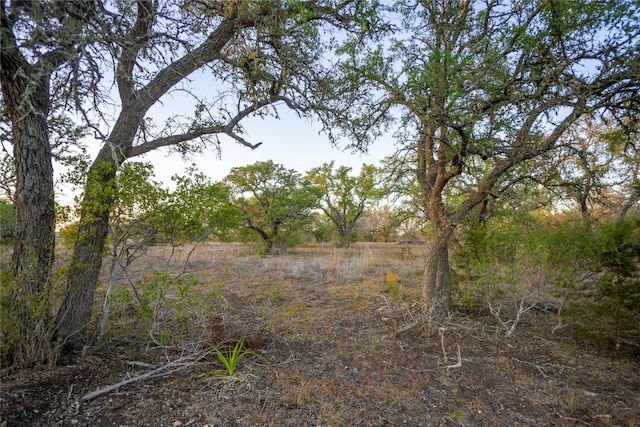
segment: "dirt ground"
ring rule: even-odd
[[[282,255],[267,257],[252,255],[241,245],[208,244],[192,253],[188,266],[199,282],[188,287],[168,285],[152,294],[152,269],[166,269],[167,248],[152,248],[150,257],[138,261],[128,272],[143,299],[137,301],[124,279],[114,297],[109,326],[103,339],[79,358],[61,357],[55,368],[15,371],[2,378],[0,426],[476,426],[640,426],[640,354],[637,346],[626,345],[618,351],[584,342],[569,326],[552,332],[558,321],[556,314],[539,310],[528,311],[510,339],[493,317],[456,312],[431,336],[420,326],[396,333],[415,321],[423,261],[421,245],[359,244],[348,250],[329,247],[298,248]],[[233,375],[204,374],[222,368],[210,344],[224,349],[246,335],[248,347],[265,358],[246,355]],[[184,251],[170,265],[175,274],[187,255]],[[101,307],[105,288],[96,296],[96,307]],[[144,303],[151,313],[139,310]],[[104,388],[122,383],[109,391]]]

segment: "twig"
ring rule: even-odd
[[[131,366],[135,366],[144,367],[150,369],[156,369],[156,367],[155,365],[144,362],[138,361],[127,361],[127,365],[128,364]]]
[[[592,425],[588,423],[583,420],[577,418],[566,416],[565,416],[560,413],[555,409],[553,409],[554,413],[559,417],[562,419],[568,420],[574,423],[576,423],[587,426],[588,426]]]
[[[441,327],[438,330],[440,337],[443,354],[444,359],[443,359],[446,364],[448,359],[447,356],[444,341],[444,333],[445,329]]]
[[[398,330],[392,336],[397,337],[402,334],[409,331],[418,326],[424,325],[424,320],[422,316],[419,316],[415,321],[407,325],[406,325]]]
[[[457,351],[457,364],[449,365],[442,367],[448,371],[453,368],[462,368],[462,363],[461,352],[459,344],[456,341]],[[441,344],[444,358],[444,362],[447,363],[448,359],[446,352],[444,340],[444,332],[447,330],[443,327],[439,327],[438,330],[440,337]]]
[[[453,368],[460,368],[462,367],[462,363],[461,352],[459,344],[456,343],[457,349],[457,363],[453,365],[449,365],[445,367],[444,368],[448,371]]]

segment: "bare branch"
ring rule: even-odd
[[[148,372],[124,380],[115,384],[112,384],[103,388],[87,394],[81,397],[76,403],[77,405],[124,386],[132,383],[162,376],[170,375],[196,364],[201,360],[213,352],[211,349],[207,351],[202,351],[183,356],[160,367]]]
[[[121,101],[125,105],[129,103],[133,93],[134,82],[133,75],[133,70],[138,53],[144,46],[147,34],[149,33],[154,21],[154,6],[150,0],[137,0],[137,19],[132,27],[124,39],[127,44],[123,46],[116,72],[116,79]]]

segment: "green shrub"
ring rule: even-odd
[[[5,200],[0,199],[0,242],[6,242],[12,240],[14,235],[16,221],[16,217],[14,209],[12,204]]]
[[[516,320],[502,321],[507,313],[499,309],[505,307],[511,316],[523,313],[530,305],[552,298],[558,312],[579,334],[593,342],[614,342],[617,349],[624,341],[640,342],[640,219],[598,224],[588,228],[578,221],[566,220],[561,225],[529,218],[498,221],[484,226],[473,226],[463,232],[461,249],[454,254],[454,297],[459,306],[471,312],[489,311],[505,326]]]
[[[182,328],[188,331],[195,328],[191,321],[194,316],[194,311],[198,303],[192,292],[199,282],[193,274],[182,275],[176,278],[165,272],[154,270],[151,278],[141,279],[132,284],[130,289],[123,287],[116,287],[111,296],[111,303],[113,310],[110,323],[121,321],[133,311],[136,317],[144,327],[145,331],[155,340],[163,344],[170,343],[179,331],[175,331],[176,327]],[[133,308],[133,310],[127,310],[127,306]]]
[[[14,364],[28,366],[34,363],[42,363],[46,362],[50,365],[54,365],[57,354],[57,344],[52,341],[55,325],[52,307],[51,293],[52,285],[49,284],[37,292],[31,293],[23,290],[19,279],[12,278],[9,270],[0,268],[0,366],[3,367]]]
[[[588,285],[578,288],[576,295],[571,301],[567,316],[573,321],[578,332],[592,341],[603,342],[612,341],[618,350],[624,340],[637,341],[640,337],[640,219],[622,221],[602,224],[593,229],[592,241],[588,245],[589,252],[595,255],[592,260],[597,270],[595,277]]]
[[[454,255],[454,297],[463,309],[473,312],[478,312],[507,303],[516,309],[522,299],[535,300],[541,286],[546,280],[546,272],[544,268],[546,261],[546,253],[540,245],[540,230],[531,226],[530,222],[510,221],[503,221],[485,226],[473,226],[466,230],[462,239],[462,247]]]

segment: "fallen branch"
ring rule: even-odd
[[[207,350],[206,352],[196,353],[181,357],[158,368],[140,375],[126,379],[118,383],[107,386],[103,388],[87,394],[79,399],[76,403],[82,403],[114,390],[131,383],[172,374],[193,365],[212,352]]]
[[[401,328],[394,333],[393,333],[392,337],[397,337],[402,334],[407,332],[418,326],[422,326],[425,323],[421,315],[418,319],[411,323]]]

